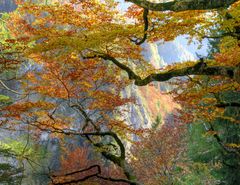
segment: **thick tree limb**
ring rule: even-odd
[[[53,175],[49,177],[52,179],[52,184],[55,185],[60,185],[76,183],[85,181],[91,178],[98,178],[106,181],[117,182],[123,182],[129,184],[135,183],[126,179],[116,178],[109,177],[105,177],[101,175],[101,167],[98,165],[92,165],[87,168],[75,171],[61,175],[57,176],[58,175]],[[81,172],[86,172],[93,169],[97,169],[97,171],[93,173],[82,178],[69,180],[64,181],[60,182],[56,182],[59,178],[63,178],[78,174],[83,173]]]
[[[58,175],[53,175],[51,176],[52,182],[53,185],[60,185],[76,183],[85,181],[89,179],[90,178],[95,177],[102,172],[101,171],[101,170],[99,165],[93,165],[87,168],[72,172],[57,176]],[[75,175],[75,174],[79,174],[83,172],[86,172],[91,170],[93,169],[96,168],[97,170],[97,172],[93,173],[90,175],[85,176],[82,178],[77,179],[75,178],[71,180],[59,181],[59,179]]]
[[[123,64],[113,57],[110,56],[105,54],[100,54],[95,56],[95,57],[99,57],[105,60],[108,60],[112,62],[117,66],[123,70],[127,72],[128,75],[130,80],[135,80],[135,85],[142,86],[144,86],[150,83],[155,81],[160,82],[170,80],[171,78],[184,76],[191,75],[198,75],[219,76],[223,76],[231,78],[234,78],[234,73],[235,67],[215,66],[209,66],[201,60],[194,65],[192,66],[179,69],[175,69],[164,72],[156,73],[148,75],[147,77],[142,79],[140,76],[135,73],[132,69],[127,66]]]
[[[76,183],[83,182],[89,179],[97,176],[97,174],[91,174],[93,175],[89,175],[84,177],[80,179],[75,179],[63,182],[54,183],[53,181],[53,185],[64,185]]]
[[[115,164],[122,168],[123,171],[127,178],[125,181],[125,182],[129,181],[130,183],[130,185],[140,185],[138,184],[140,183],[136,182],[136,178],[132,173],[132,172],[127,163],[125,156],[125,148],[121,140],[117,135],[117,134],[111,131],[101,132],[84,132],[84,133],[73,131],[75,130],[65,130],[52,127],[52,130],[49,132],[56,133],[67,135],[75,135],[85,137],[89,140],[92,145],[98,148],[103,148],[101,147],[107,146],[101,143],[95,143],[89,138],[92,136],[101,136],[99,137],[109,136],[113,138],[116,142],[120,150],[120,156],[117,156],[108,152],[104,151],[101,152],[102,155],[108,160],[109,160]],[[49,129],[43,128],[40,126],[39,125],[41,125],[45,126],[44,124],[40,123],[38,125],[29,123],[30,125],[34,126],[43,131],[49,131]],[[98,174],[94,174],[94,175],[87,176],[82,179],[79,179],[75,181],[77,182],[84,181],[97,175]],[[69,184],[69,182],[66,182],[65,184]],[[62,183],[60,184],[64,184],[65,183]],[[47,125],[48,127],[50,126],[48,125]]]
[[[176,12],[188,10],[206,10],[222,8],[230,6],[232,4],[238,0],[178,0],[167,2],[155,3],[145,0],[126,0],[127,2],[131,2],[141,7],[154,11],[174,11]]]

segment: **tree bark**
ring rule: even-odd
[[[234,79],[239,75],[238,70],[236,73],[236,67],[220,66],[207,66],[207,64],[201,59],[198,63],[197,61],[195,65],[178,69],[173,69],[168,71],[150,74],[146,78],[142,78],[138,75],[130,68],[127,66],[123,64],[113,57],[110,56],[105,54],[96,55],[90,58],[97,57],[99,57],[105,60],[109,60],[121,69],[127,72],[128,76],[130,80],[134,80],[135,85],[140,86],[144,86],[154,81],[161,82],[170,80],[171,78],[184,76],[191,75],[202,75],[215,76],[219,76],[228,77]]]
[[[141,7],[154,11],[174,11],[176,12],[188,10],[209,10],[211,9],[226,8],[238,0],[177,0],[168,2],[156,3],[151,2],[146,0],[127,0],[125,1],[131,2]]]

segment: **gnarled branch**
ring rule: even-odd
[[[150,83],[155,81],[160,82],[170,80],[171,78],[184,76],[191,75],[199,75],[218,76],[223,76],[231,78],[234,78],[235,72],[235,67],[219,66],[209,66],[201,60],[195,64],[195,65],[179,69],[175,69],[164,72],[154,73],[149,75],[145,78],[142,79],[140,76],[135,73],[132,69],[118,61],[117,59],[106,54],[99,54],[92,56],[92,58],[97,57],[99,57],[105,60],[108,60],[112,62],[121,69],[127,72],[128,76],[130,80],[135,80],[135,85],[140,86],[144,86]]]
[[[173,1],[156,3],[145,0],[126,0],[127,2],[131,2],[141,7],[154,11],[174,11],[176,12],[190,10],[206,10],[222,8],[230,6],[232,4],[238,0],[177,0]]]

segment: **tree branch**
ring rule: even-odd
[[[229,107],[240,107],[240,103],[235,102],[227,103],[222,102],[217,104],[216,103],[216,107],[224,108]]]
[[[147,38],[147,31],[149,26],[148,17],[149,10],[145,8],[144,9],[143,15],[144,25],[144,34],[142,39],[138,41],[138,38],[137,40],[133,40],[131,38],[131,41],[133,41],[136,45],[140,45],[144,43]]]
[[[100,130],[95,124],[91,118],[90,118],[86,112],[80,105],[76,104],[70,106],[74,108],[75,108],[81,113],[84,118],[86,122],[86,123],[90,122],[94,128],[95,130],[99,132]],[[84,130],[86,125],[87,126],[87,123],[83,128]]]
[[[182,1],[178,0],[173,1],[156,3],[145,0],[126,0],[127,2],[131,2],[139,6],[149,10],[156,11],[174,11],[176,12],[190,10],[206,10],[222,8],[230,6],[232,4],[238,0],[180,0]]]
[[[96,174],[92,174],[84,177],[80,179],[75,179],[63,182],[55,182],[57,183],[53,182],[53,185],[62,185],[76,183],[85,181],[89,179],[89,178],[96,177],[97,176],[97,172]]]
[[[19,92],[9,88],[1,79],[0,82],[0,83],[6,90],[11,92],[15,94],[21,95],[25,95],[27,94],[21,93]]]
[[[84,137],[86,137],[92,145],[100,149],[105,146],[104,144],[100,142],[98,143],[94,143],[94,141],[89,137],[94,136],[98,136],[102,137],[107,136],[111,136],[116,142],[120,150],[120,156],[117,156],[109,152],[103,151],[101,151],[101,154],[108,160],[109,160],[120,167],[121,167],[129,182],[131,182],[130,185],[137,185],[140,183],[136,182],[136,178],[133,174],[126,161],[125,153],[125,149],[124,145],[121,140],[117,135],[117,134],[111,131],[101,132],[100,131],[94,132],[84,132],[86,133],[77,132],[73,130],[67,130],[59,129],[54,127],[50,127],[54,130],[50,130],[52,133],[56,133],[68,135],[76,135]],[[44,124],[40,123],[39,124],[39,125],[32,124],[30,125],[35,126],[38,128],[43,131],[50,131],[48,130],[50,129],[42,128],[40,125],[46,126]],[[82,181],[86,180],[89,178],[94,177],[92,176],[88,176],[79,180]],[[47,125],[48,127],[51,125]],[[96,175],[97,174],[93,175],[96,176]],[[69,184],[67,183],[66,183],[64,184]]]
[[[135,80],[135,85],[140,86],[144,86],[150,83],[155,81],[160,82],[170,80],[171,78],[184,76],[191,75],[199,75],[218,76],[223,76],[231,78],[234,78],[234,73],[235,67],[217,66],[209,66],[201,60],[194,65],[192,66],[179,69],[174,69],[169,71],[151,74],[144,78],[143,79],[132,70],[132,69],[118,61],[117,59],[106,54],[98,54],[93,57],[99,57],[105,60],[108,60],[112,62],[121,69],[127,72],[128,76],[130,80]]]
[[[78,173],[80,173],[91,170],[92,169],[97,168],[98,173],[101,173],[101,170],[99,165],[94,165],[90,166],[87,168],[75,171],[61,175],[57,176],[58,175],[53,175],[50,177],[62,177],[63,176],[64,177],[74,175]]]
[[[130,184],[135,183],[131,181],[126,179],[116,178],[109,177],[105,177],[101,175],[101,167],[98,165],[93,165],[89,167],[84,169],[75,171],[61,175],[57,176],[58,175],[53,175],[49,177],[52,179],[52,184],[55,185],[60,185],[76,183],[85,181],[91,178],[95,177],[106,181],[117,182],[122,182]],[[78,179],[74,179],[62,182],[53,182],[58,180],[56,179],[59,178],[63,178],[77,174],[88,171],[95,168],[97,168],[97,172],[94,173],[90,175],[88,175],[82,178]]]

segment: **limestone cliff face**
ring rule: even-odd
[[[177,62],[192,61],[196,59],[196,57],[188,50],[186,45],[182,43],[181,44],[181,40],[175,39],[174,41],[162,43],[157,43],[158,53],[161,57],[164,62],[165,66],[167,64],[172,64]]]
[[[129,113],[126,117],[128,122],[133,125],[137,128],[142,127],[150,127],[157,117],[157,116],[161,118],[162,124],[172,112],[178,105],[174,102],[171,96],[163,94],[171,88],[169,84],[164,82],[160,83],[156,83],[143,87],[132,86],[127,89],[123,94],[128,97],[133,96],[136,100],[136,104],[129,107]],[[143,53],[145,57],[150,63],[154,65],[156,69],[161,68],[167,65],[172,64],[176,62],[182,62],[196,59],[196,57],[187,49],[186,45],[181,44],[178,39],[173,41],[162,43],[154,43],[144,44],[145,52]]]

